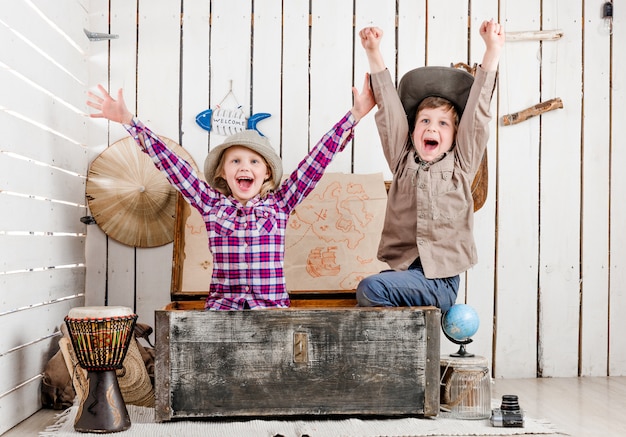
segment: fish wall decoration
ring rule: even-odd
[[[232,87],[232,79],[229,90],[222,100],[217,106],[217,109],[208,109],[201,112],[196,116],[196,123],[201,127],[209,132],[214,131],[220,135],[227,136],[246,130],[256,130],[261,136],[265,136],[257,129],[257,123],[271,116],[269,113],[259,113],[253,114],[247,119],[233,92]],[[221,106],[229,96],[233,98],[236,104],[236,108],[232,109],[222,108]]]
[[[196,117],[196,121],[198,125],[209,132],[214,131],[220,135],[228,136],[247,129],[251,129],[256,130],[261,136],[265,136],[257,127],[257,123],[271,116],[269,113],[257,113],[247,118],[240,108],[230,109],[222,108],[218,107],[216,110],[208,109],[199,113]]]

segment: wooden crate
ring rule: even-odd
[[[256,311],[201,311],[201,302],[175,302],[156,312],[156,421],[195,418],[270,416],[382,415],[387,416],[410,415],[435,416],[439,411],[440,346],[440,310],[433,307],[393,308],[297,308]]]

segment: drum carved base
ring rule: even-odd
[[[81,401],[74,426],[76,432],[107,433],[117,432],[126,430],[131,427],[131,422],[118,383],[116,374],[114,370],[108,371],[88,371],[88,395]]]

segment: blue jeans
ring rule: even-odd
[[[442,314],[455,304],[460,280],[459,275],[447,278],[429,279],[425,277],[421,263],[418,257],[406,271],[399,271],[387,270],[365,278],[358,284],[356,294],[358,305],[363,307],[380,306],[435,306],[441,309]]]

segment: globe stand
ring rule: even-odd
[[[455,357],[459,357],[463,358],[468,357],[473,357],[476,355],[472,353],[469,353],[466,351],[465,344],[461,344],[459,350],[455,353],[450,354],[450,356]]]
[[[475,354],[467,352],[465,345],[470,343],[473,341],[470,337],[463,340],[457,340],[451,337],[443,329],[442,331],[447,339],[456,344],[460,345],[459,350],[455,353],[451,353],[450,356],[455,357],[467,358],[476,356]]]

